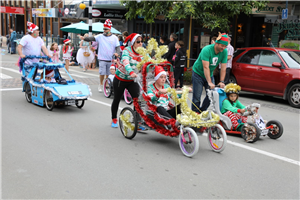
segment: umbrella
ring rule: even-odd
[[[61,28],[59,29],[65,32],[75,33],[79,33],[80,34],[85,33],[84,29],[81,29],[87,25],[88,26],[85,22],[81,21],[82,22],[72,24]]]
[[[184,28],[181,28],[180,31],[176,32],[176,34],[183,34],[184,32]]]
[[[101,32],[103,32],[103,23],[99,22],[95,22],[97,23],[92,23],[92,32],[96,33]],[[82,26],[75,28],[84,32],[89,32],[89,26],[90,25],[86,24],[83,26]],[[112,27],[111,29],[111,33],[117,34],[121,34],[121,32],[120,32],[114,28]]]

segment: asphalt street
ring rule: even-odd
[[[284,131],[282,138],[275,140],[263,136],[255,143],[246,143],[240,136],[228,135],[228,143],[226,149],[220,153],[212,152],[209,146],[205,135],[199,136],[200,147],[198,154],[191,158],[187,158],[181,153],[178,143],[178,139],[164,136],[154,131],[139,132],[134,139],[130,140],[124,138],[118,128],[114,129],[110,127],[110,106],[113,98],[105,98],[103,94],[96,91],[99,81],[97,69],[84,72],[77,66],[72,66],[70,71],[75,80],[89,84],[93,94],[81,110],[74,106],[56,107],[51,111],[27,102],[21,88],[22,84],[16,63],[18,57],[9,55],[2,50],[0,68],[1,92],[2,180],[2,199],[9,199],[300,199],[299,171],[300,167],[299,150],[300,121],[299,114],[299,109],[292,108],[283,99],[248,93],[242,93],[239,100],[245,105],[256,102],[261,104],[260,113],[265,120],[275,119],[283,123]],[[122,100],[119,109],[129,106]]]

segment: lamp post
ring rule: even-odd
[[[89,37],[93,36],[92,35],[92,0],[89,0],[89,8],[88,12],[89,22]],[[84,3],[82,3],[78,6],[82,9],[85,9],[86,7]]]

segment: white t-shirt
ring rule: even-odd
[[[44,44],[43,40],[39,37],[35,38],[30,35],[26,35],[20,40],[20,44],[24,47],[22,47],[22,53],[26,56],[32,55],[39,56],[41,55],[41,48]],[[25,63],[26,64],[31,65],[33,61],[34,62],[38,62],[38,59],[33,59],[31,60],[27,59]]]
[[[113,82],[115,75],[110,74],[108,77],[111,81],[112,82]]]
[[[119,46],[120,46],[120,44],[117,36],[113,35],[109,36],[105,36],[102,34],[99,35],[95,37],[95,38],[99,45],[98,46],[98,59],[100,60],[111,61],[112,59],[112,57],[115,52],[115,48]]]

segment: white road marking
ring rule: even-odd
[[[2,73],[0,73],[0,78],[3,79],[9,79],[13,78],[13,77],[6,75]]]
[[[90,73],[77,71],[78,70],[68,69],[72,72],[75,72],[78,73],[91,76],[98,77],[99,77],[99,75],[91,74]],[[73,74],[73,73],[70,75],[72,76]]]
[[[227,143],[244,149],[261,154],[269,157],[284,161],[285,162],[286,162],[300,166],[300,161],[295,160],[282,156],[278,155],[262,150],[261,150],[242,144],[228,140],[227,139]],[[100,101],[90,98],[88,100],[110,107],[111,107],[111,104],[110,104]],[[22,90],[22,88],[11,88],[7,89],[0,89],[0,91],[9,91]],[[203,136],[207,136],[207,134],[203,134]],[[119,107],[120,110],[124,109],[120,107]]]
[[[9,68],[1,67],[0,68],[6,70],[20,74],[22,73],[18,71],[20,70],[14,69]]]

